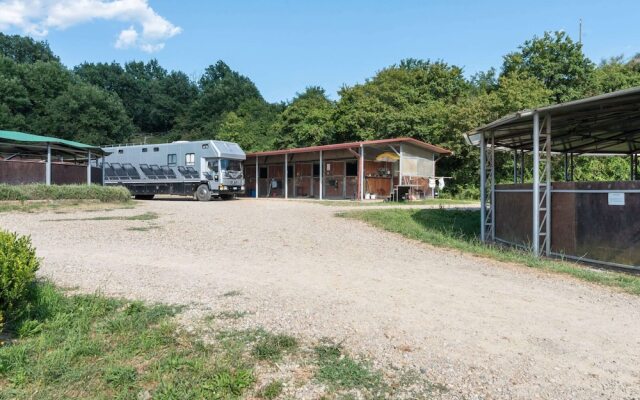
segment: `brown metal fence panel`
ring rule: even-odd
[[[0,183],[9,184],[21,184],[44,183],[46,170],[45,163],[34,161],[10,161],[0,160]]]

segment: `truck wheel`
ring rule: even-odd
[[[152,200],[154,197],[154,195],[136,195],[133,197],[137,200]]]
[[[211,193],[207,185],[203,184],[199,186],[198,187],[195,193],[195,196],[198,201],[210,201],[211,199]]]

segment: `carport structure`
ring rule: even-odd
[[[57,138],[12,131],[0,131],[0,183],[15,184],[36,183],[55,184],[102,183],[102,173],[100,168],[92,167],[98,157],[102,157],[105,153],[101,148],[77,142]]]
[[[637,154],[640,149],[640,86],[593,97],[514,113],[467,133],[466,138],[469,143],[480,148],[481,237],[483,241],[496,241],[530,248],[535,255],[560,256],[612,266],[639,269],[640,261],[640,190],[637,180]],[[573,182],[573,158],[580,155],[624,155],[629,157],[630,180],[611,182]],[[513,184],[496,185],[496,151],[512,151],[514,161]],[[552,182],[552,158],[564,154],[564,182]],[[532,154],[532,183],[524,183],[525,154]]]
[[[435,179],[437,159],[452,153],[448,150],[413,138],[386,139],[344,143],[269,151],[247,154],[245,165],[246,188],[249,195],[256,197],[290,197],[328,199],[348,199],[385,198],[400,193],[409,198],[419,198],[431,196],[434,190],[429,187],[429,179]]]

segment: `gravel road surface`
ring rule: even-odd
[[[245,200],[205,203],[177,200],[158,200],[139,203],[136,208],[96,212],[0,214],[0,227],[31,235],[44,264],[41,274],[64,286],[131,298],[190,305],[192,318],[222,310],[248,312],[239,324],[285,332],[311,341],[326,337],[341,341],[353,353],[366,355],[378,365],[417,369],[428,379],[448,386],[447,398],[519,399],[640,399],[640,298],[564,277],[421,244],[358,222],[333,216],[338,209],[308,202],[276,200]],[[160,216],[154,220],[78,220],[84,218],[139,215],[148,211]]]

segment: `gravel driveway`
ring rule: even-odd
[[[142,202],[135,209],[70,213],[0,214],[0,227],[31,235],[45,264],[40,272],[61,285],[132,298],[193,305],[194,310],[233,310],[250,312],[240,323],[281,331],[310,340],[327,337],[342,341],[350,351],[371,357],[377,364],[416,368],[432,381],[447,384],[451,398],[640,399],[640,298],[559,276],[420,244],[355,221],[332,216],[338,209],[307,202],[272,200],[246,200],[207,203],[167,200]],[[156,212],[160,218],[150,221],[110,220],[50,220],[135,215]],[[233,290],[239,296],[223,296]]]

